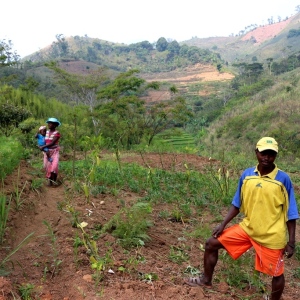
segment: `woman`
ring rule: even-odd
[[[49,161],[47,156],[44,151],[44,166],[46,173],[46,177],[48,180],[48,185],[50,186],[57,185],[58,166],[59,164],[59,152],[60,148],[58,142],[60,138],[60,134],[56,129],[56,127],[60,126],[62,124],[55,118],[49,118],[46,122],[48,125],[48,129],[46,133],[45,139],[46,145],[42,146],[40,146],[41,151],[42,150],[47,147],[49,149],[50,155],[52,159],[52,162]]]

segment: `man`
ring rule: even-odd
[[[261,272],[272,276],[272,289],[271,300],[279,300],[283,292],[285,283],[284,274],[284,256],[289,259],[293,255],[295,248],[295,239],[296,221],[299,217],[292,183],[288,175],[284,172],[278,169],[274,162],[278,152],[278,145],[274,138],[268,137],[264,137],[258,141],[255,151],[258,162],[256,167],[249,168],[244,171],[239,181],[237,190],[233,199],[232,205],[223,221],[213,232],[212,237],[207,240],[205,245],[204,262],[204,273],[202,277],[190,278],[185,281],[189,286],[211,286],[214,269],[218,260],[218,250],[223,247],[233,259],[236,259],[253,246],[256,252],[255,263],[255,269]],[[226,225],[240,212],[244,213],[244,217],[241,223],[237,224],[225,229]]]

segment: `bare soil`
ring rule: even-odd
[[[283,21],[272,24],[267,25],[258,27],[244,35],[242,39],[244,41],[251,39],[253,36],[255,39],[257,44],[261,44],[265,41],[275,37],[278,34],[289,24],[292,19],[293,18],[287,18],[289,19]]]
[[[0,252],[1,260],[30,233],[35,232],[28,244],[21,248],[12,258],[13,265],[8,263],[7,267],[13,267],[10,274],[5,277],[0,277],[0,299],[20,299],[18,287],[23,284],[32,284],[34,288],[31,299],[54,300],[131,299],[209,299],[213,300],[228,299],[262,299],[262,295],[254,296],[257,291],[250,286],[243,290],[229,287],[225,281],[215,282],[212,289],[205,289],[198,287],[189,287],[183,283],[184,271],[189,264],[202,270],[203,251],[199,250],[205,241],[200,238],[191,238],[186,235],[195,225],[200,223],[215,227],[212,217],[207,210],[200,217],[195,214],[194,223],[189,220],[181,220],[180,222],[160,217],[159,212],[172,208],[165,204],[155,204],[152,215],[153,225],[148,233],[151,239],[144,247],[125,251],[111,234],[107,233],[96,240],[100,255],[104,256],[111,249],[113,261],[110,268],[114,273],[105,270],[103,280],[97,285],[92,277],[93,273],[86,248],[82,246],[78,248],[78,252],[75,256],[74,238],[80,234],[80,229],[72,227],[70,213],[61,208],[69,199],[80,214],[79,219],[88,223],[86,231],[94,236],[98,226],[106,223],[121,208],[120,199],[129,206],[142,196],[123,189],[117,196],[104,193],[88,202],[82,194],[71,194],[71,183],[66,180],[63,174],[58,175],[63,184],[53,188],[45,186],[36,191],[29,188],[37,170],[24,160],[20,166],[19,188],[26,186],[22,195],[23,205],[19,211],[12,207],[10,213],[6,238]],[[180,171],[184,169],[184,164],[200,172],[210,160],[194,155],[147,154],[144,158],[132,153],[122,156],[122,162],[133,162],[153,168],[162,168],[167,170]],[[300,263],[293,258],[286,263],[286,287],[283,300],[299,299],[300,280],[293,277],[293,273]],[[189,256],[189,260],[180,264],[170,261],[169,256],[171,247],[185,249]],[[5,179],[3,189],[8,195],[16,190],[17,170]],[[144,274],[156,274],[158,278],[152,281],[145,280]],[[45,221],[52,227],[53,235],[49,234]],[[137,264],[133,263],[143,257],[144,261]],[[298,226],[296,240],[300,239]],[[119,271],[120,267],[124,267],[127,272]],[[218,264],[216,272],[222,267]]]

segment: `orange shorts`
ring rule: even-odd
[[[273,276],[279,276],[284,273],[284,268],[283,249],[270,249],[263,246],[259,244],[249,237],[243,229],[237,224],[225,229],[221,235],[218,239],[232,258],[236,259],[252,247],[254,247],[256,253],[255,260],[255,269],[260,272]]]

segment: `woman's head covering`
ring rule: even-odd
[[[56,126],[60,126],[62,124],[57,120],[59,119],[54,118],[50,117],[52,118],[47,118],[49,119],[45,122],[47,123],[51,122],[49,123],[54,123],[59,124]]]

